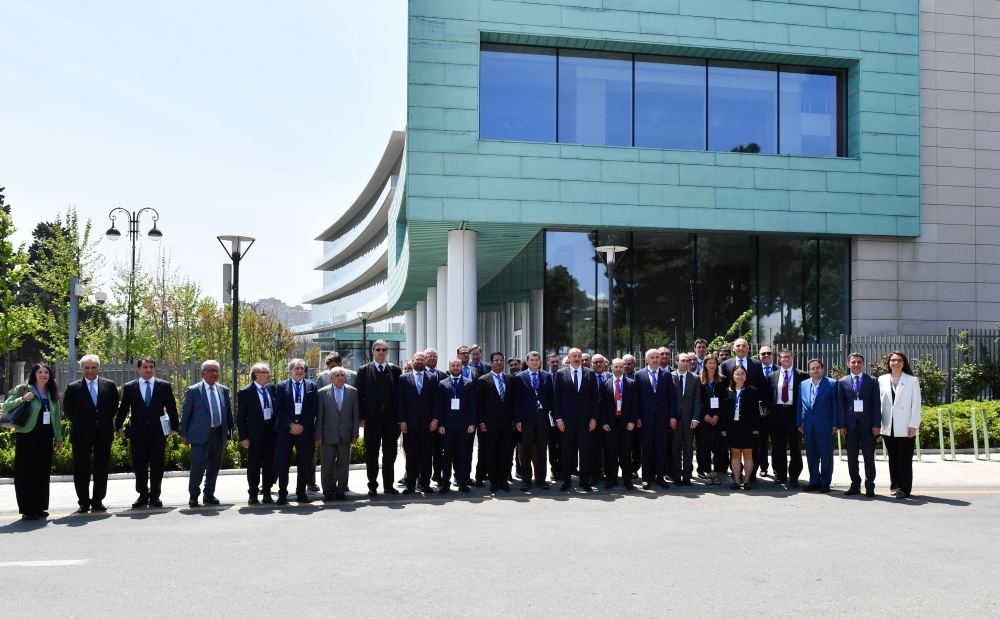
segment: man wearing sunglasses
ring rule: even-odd
[[[364,431],[369,497],[377,496],[379,469],[379,450],[382,450],[382,481],[384,494],[398,494],[392,483],[400,433],[396,415],[396,396],[401,369],[387,361],[388,345],[385,340],[377,340],[372,347],[373,361],[359,368],[357,379],[357,387],[360,406],[360,425]]]

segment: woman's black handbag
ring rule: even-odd
[[[31,402],[24,402],[16,408],[0,415],[0,426],[7,428],[13,428],[25,425],[29,417]]]

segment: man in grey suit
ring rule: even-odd
[[[672,475],[678,485],[690,485],[693,465],[693,437],[699,423],[701,402],[699,381],[690,370],[691,361],[694,355],[682,352],[677,358],[677,370],[673,371],[672,375],[678,400],[678,415],[677,426],[673,433],[672,442]]]
[[[226,441],[231,437],[234,424],[230,396],[227,388],[217,383],[220,371],[219,362],[207,359],[201,366],[203,380],[189,387],[185,395],[180,425],[181,442],[190,445],[192,458],[189,481],[190,507],[197,507],[203,478],[205,483],[203,500],[206,505],[218,505],[219,501],[214,495],[216,481],[221,464]]]
[[[316,424],[315,442],[321,449],[321,480],[324,500],[344,500],[348,486],[348,481],[351,447],[359,438],[359,408],[356,388],[346,384],[347,372],[343,367],[335,367],[330,371],[331,383],[318,391],[319,403]]]

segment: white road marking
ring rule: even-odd
[[[0,562],[0,568],[11,567],[60,567],[82,565],[88,562],[88,559],[65,559],[63,560],[48,560],[26,561],[18,561]]]

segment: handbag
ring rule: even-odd
[[[24,402],[12,410],[0,415],[0,426],[7,428],[14,428],[24,426],[28,419],[31,403],[29,402]]]

